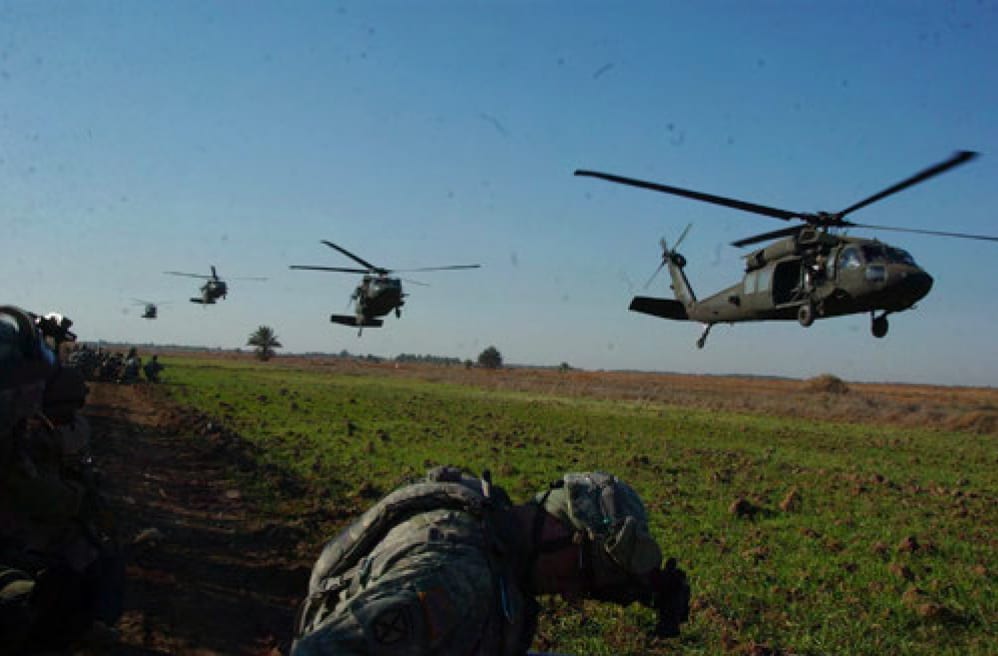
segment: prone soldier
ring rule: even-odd
[[[689,588],[685,574],[671,558],[662,569],[660,548],[649,533],[645,508],[637,493],[623,481],[603,472],[567,474],[525,504],[513,505],[504,491],[492,485],[487,471],[480,480],[449,467],[431,470],[425,479],[392,492],[326,545],[312,571],[308,594],[296,618],[292,656],[343,655],[434,654],[525,655],[534,637],[539,609],[537,595],[557,594],[567,598],[586,598],[626,605],[636,601],[659,611],[659,636],[675,636],[688,617]]]

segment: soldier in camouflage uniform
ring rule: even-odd
[[[588,598],[625,605],[636,601],[659,609],[659,635],[675,635],[688,614],[689,589],[684,575],[672,559],[663,570],[659,547],[649,533],[644,506],[634,490],[612,475],[601,473],[568,474],[529,502],[514,506],[503,490],[492,486],[486,473],[481,480],[453,468],[437,468],[423,480],[392,492],[326,545],[312,572],[308,593],[296,620],[293,656],[428,655],[525,655],[534,637],[538,612],[537,595],[558,594],[568,598]]]
[[[76,412],[85,400],[86,388],[78,371],[62,368],[38,331],[33,316],[13,306],[0,306],[0,626],[3,630],[0,654],[18,654],[40,649],[63,648],[90,628],[95,617],[112,624],[120,612],[120,564],[98,531],[95,516],[98,505],[95,487],[86,481],[68,476],[64,458],[67,448],[79,448],[88,441],[88,429]]]

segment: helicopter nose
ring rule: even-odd
[[[918,271],[908,272],[903,278],[903,287],[913,303],[925,297],[929,292],[933,284],[933,278],[926,272],[920,270]]]

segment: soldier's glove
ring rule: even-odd
[[[663,569],[653,571],[649,577],[653,591],[650,605],[657,610],[658,619],[654,633],[658,637],[674,637],[680,634],[680,624],[688,621],[689,617],[690,588],[685,572],[677,566],[676,558],[669,558]]]

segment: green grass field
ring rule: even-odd
[[[348,374],[251,361],[170,358],[164,375],[166,391],[178,402],[199,409],[260,448],[254,452],[261,466],[296,478],[305,495],[284,495],[264,476],[245,481],[259,498],[273,500],[273,508],[292,515],[321,502],[356,512],[403,481],[437,464],[457,464],[478,472],[487,467],[515,501],[524,500],[566,471],[606,470],[628,481],[643,495],[664,554],[676,556],[690,575],[694,595],[692,620],[678,641],[649,642],[644,635],[655,623],[651,610],[591,604],[581,613],[552,602],[544,616],[537,647],[578,654],[752,653],[817,654],[992,654],[998,641],[998,594],[995,587],[998,532],[998,450],[993,436],[775,418],[668,405],[493,391],[381,374]],[[739,496],[754,504],[756,513],[738,517],[728,510]],[[314,530],[315,550],[348,519]],[[795,489],[800,507],[785,512],[780,503]]]

